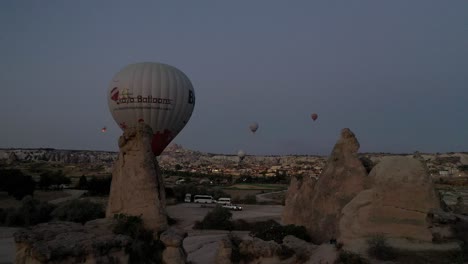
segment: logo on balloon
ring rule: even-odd
[[[131,96],[132,94],[128,92],[128,89],[124,88],[121,94],[119,94],[119,92],[118,87],[116,87],[111,90],[111,94],[110,98],[118,104],[140,103],[166,104],[168,105],[172,104],[172,99],[164,98],[153,97],[152,95],[145,96],[139,95],[135,97]]]

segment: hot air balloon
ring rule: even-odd
[[[253,122],[255,123],[252,123],[249,127],[253,134],[254,132],[254,135],[257,130],[258,128],[258,124],[257,122]]]
[[[165,64],[153,62],[142,62],[128,65],[119,71],[113,78],[109,85],[108,92],[108,105],[113,118],[122,129],[134,126],[141,122],[145,123],[151,127],[154,133],[151,145],[153,152],[157,157],[185,126],[191,117],[195,103],[195,95],[193,87],[189,79],[182,71],[172,66]]]
[[[240,162],[241,161],[245,158],[245,152],[241,150],[239,150],[237,154],[239,158]]]
[[[104,126],[101,130],[101,132],[105,133],[107,130],[106,126],[105,128]]]
[[[311,117],[313,120],[314,122],[318,117],[319,116],[315,113],[314,112],[311,116]]]

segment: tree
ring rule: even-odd
[[[34,191],[35,187],[35,182],[31,176],[25,175],[22,171],[15,169],[9,169],[7,170],[0,170],[0,190],[8,192],[8,195],[15,197],[18,200],[20,200],[27,195],[32,195]]]
[[[63,184],[70,184],[71,180],[67,177],[65,176],[61,170],[54,172],[50,171],[46,171],[41,174],[40,173],[39,187],[43,189],[48,189],[52,186],[58,187]]]
[[[78,189],[87,189],[88,187],[88,182],[86,176],[83,175],[79,178]]]

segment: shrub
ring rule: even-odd
[[[368,251],[369,255],[379,260],[391,260],[395,259],[396,255],[395,250],[387,244],[386,238],[382,235],[376,235],[371,238],[367,240],[367,242],[369,246]]]
[[[338,257],[335,262],[335,264],[368,264],[369,262],[365,259],[363,258],[359,255],[355,253],[347,251],[341,251]]]
[[[177,224],[177,220],[173,218],[168,215],[167,216],[167,222],[169,226],[171,226]]]
[[[266,241],[272,240],[278,243],[282,243],[284,236],[291,235],[308,242],[312,241],[307,232],[304,226],[289,225],[283,226],[273,220],[270,220],[262,222],[258,222],[254,224],[250,233],[251,236],[254,236]]]
[[[0,218],[5,225],[10,226],[28,226],[49,221],[51,218],[50,214],[55,207],[52,205],[45,202],[41,202],[35,199],[30,196],[26,196],[22,201],[21,205],[18,209],[11,208],[3,210],[2,216]]]
[[[110,177],[100,178],[92,177],[87,183],[87,187],[90,195],[108,195],[110,192],[111,182],[112,178]]]
[[[126,249],[126,251],[129,255],[129,263],[162,263],[162,253],[164,249],[163,243],[159,240],[154,240],[152,231],[144,228],[143,221],[140,216],[129,216],[122,214],[114,215],[114,217],[117,221],[113,231],[116,234],[126,235],[131,237],[132,241]]]
[[[232,228],[231,217],[232,219],[232,214],[228,209],[224,208],[219,205],[217,205],[214,209],[207,214],[201,222],[196,222],[194,228],[199,229],[210,229],[227,230],[231,230]]]
[[[462,247],[462,254],[465,260],[468,260],[468,222],[461,222],[463,221],[456,223],[453,228],[454,233],[456,237],[457,238],[463,242]]]
[[[7,209],[1,208],[0,209],[0,225],[4,224],[7,216]]]
[[[359,159],[366,170],[367,173],[369,174],[372,169],[375,165],[373,161],[367,157],[366,156],[362,156],[360,157],[359,158]]]
[[[88,221],[104,217],[105,215],[102,205],[92,202],[88,200],[73,200],[64,203],[58,207],[52,212],[52,216],[60,220],[65,221],[77,222],[83,224]]]

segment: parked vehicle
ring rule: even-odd
[[[217,201],[218,204],[224,204],[222,205],[227,204],[231,204],[231,198],[221,197],[223,198],[219,198]]]
[[[194,198],[194,203],[214,203],[215,201],[212,196],[206,195],[195,195]]]
[[[192,195],[188,193],[185,195],[185,197],[184,202],[189,203],[191,202]]]
[[[221,207],[226,208],[231,210],[240,211],[243,209],[241,206],[240,206],[233,204],[225,204]]]

